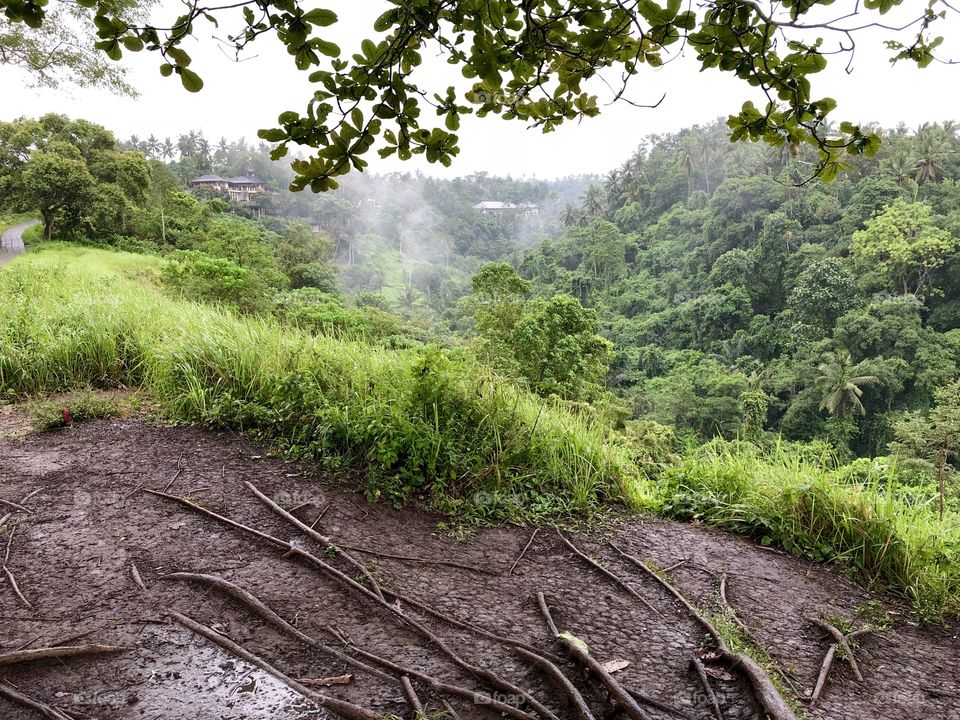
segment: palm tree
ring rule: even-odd
[[[935,130],[924,129],[922,133],[918,133],[918,145],[915,158],[915,179],[920,184],[930,181],[935,181],[944,175],[943,161],[948,153],[948,149]]]
[[[909,190],[915,200],[920,187],[912,176],[918,167],[905,149],[901,148],[889,157],[882,159],[879,164],[881,174],[889,177],[901,187]]]
[[[175,154],[176,150],[171,138],[167,137],[163,142],[160,149],[160,155],[165,160],[172,160]]]
[[[582,209],[568,203],[561,213],[560,218],[563,225],[570,227],[582,227],[585,223],[586,215]]]
[[[604,208],[604,194],[602,188],[598,185],[590,185],[587,190],[582,199],[583,209],[586,214],[591,217],[596,217],[600,215]]]
[[[852,409],[864,416],[866,411],[861,401],[863,387],[876,383],[879,379],[872,375],[854,375],[856,369],[848,352],[837,351],[828,354],[818,368],[820,374],[814,384],[824,394],[818,409],[825,410],[831,415],[841,418],[845,417],[847,412]]]

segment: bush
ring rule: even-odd
[[[171,254],[162,269],[161,278],[164,285],[174,293],[185,299],[219,304],[242,312],[253,313],[268,312],[271,308],[270,291],[266,283],[261,280],[254,271],[240,266],[228,259],[214,257],[202,252],[180,250]]]

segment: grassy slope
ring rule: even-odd
[[[639,508],[650,489],[630,460],[628,450],[606,441],[602,430],[503,381],[467,361],[431,350],[390,351],[322,336],[315,338],[267,319],[239,318],[230,313],[161,296],[152,281],[159,259],[87,249],[48,246],[14,262],[0,279],[0,380],[5,391],[26,395],[84,386],[145,385],[174,419],[255,430],[298,453],[324,458],[330,465],[353,464],[368,469],[371,494],[399,501],[424,494],[440,509],[460,509],[474,519],[489,515],[516,519],[589,513],[609,501],[625,498]]]
[[[0,386],[5,394],[15,396],[93,386],[140,385],[154,393],[167,414],[176,420],[257,431],[293,453],[321,458],[332,466],[363,467],[369,495],[400,503],[416,496],[463,519],[541,520],[549,517],[586,518],[609,502],[707,522],[772,540],[798,554],[841,564],[862,580],[898,591],[927,617],[960,609],[960,519],[951,513],[941,524],[931,502],[903,503],[886,490],[882,475],[855,482],[821,464],[783,451],[763,454],[747,443],[734,447],[717,443],[650,478],[635,462],[645,452],[583,419],[519,389],[465,359],[431,350],[390,351],[324,337],[312,337],[267,319],[239,318],[230,313],[163,297],[153,283],[160,259],[65,246],[45,246],[9,264],[0,274]]]

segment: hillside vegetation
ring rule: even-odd
[[[751,444],[718,441],[681,458],[672,456],[655,434],[611,430],[605,422],[571,410],[562,400],[541,398],[488,371],[460,350],[434,347],[394,350],[290,328],[270,317],[241,317],[232,312],[163,295],[159,258],[47,244],[0,272],[0,381],[8,398],[87,387],[139,386],[151,391],[169,419],[253,431],[278,443],[288,454],[317,457],[332,467],[359,469],[358,481],[369,496],[400,503],[416,498],[467,523],[489,520],[540,521],[548,519],[582,521],[613,504],[680,517],[696,517],[785,546],[796,553],[841,564],[866,581],[900,592],[928,617],[956,609],[960,586],[956,554],[960,541],[960,519],[952,511],[941,521],[932,502],[900,497],[883,469],[854,473],[832,468],[829,458],[810,456],[784,446],[771,453]]]

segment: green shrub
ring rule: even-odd
[[[267,284],[251,269],[242,267],[228,259],[216,257],[195,250],[180,250],[169,255],[161,273],[162,283],[174,293],[185,299],[220,304],[242,312],[254,313],[268,311],[272,305],[270,299],[271,292]]]

